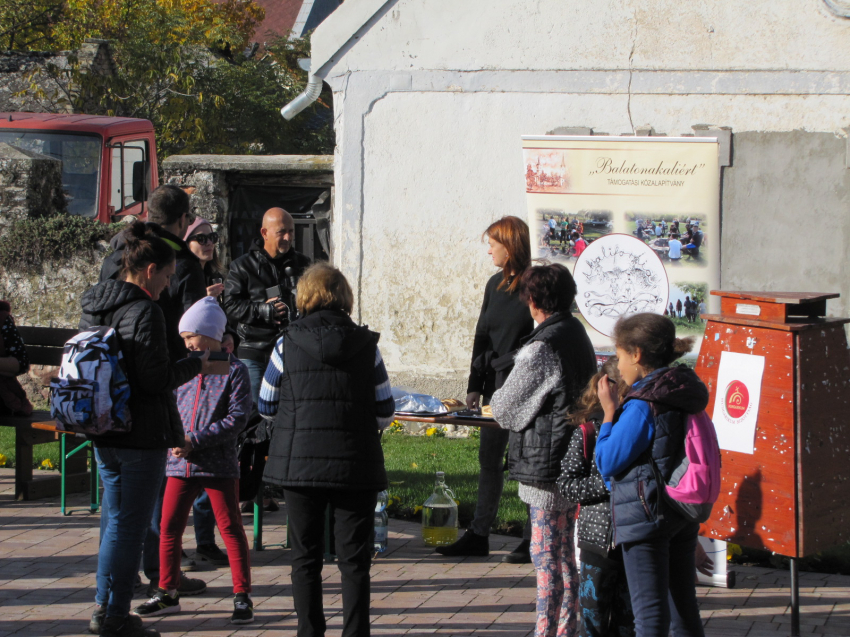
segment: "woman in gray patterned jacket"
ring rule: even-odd
[[[530,506],[531,532],[531,557],[537,573],[537,612],[536,637],[574,636],[576,630],[578,601],[578,578],[573,545],[576,505],[561,495],[555,483],[561,472],[560,466],[574,428],[566,420],[567,413],[596,370],[596,360],[592,345],[584,327],[569,311],[576,293],[575,282],[567,269],[559,263],[529,268],[521,278],[520,297],[529,307],[531,316],[539,324],[525,340],[515,359],[515,366],[502,387],[494,393],[491,402],[494,417],[501,427],[510,430],[509,453],[509,469],[511,478],[519,481],[519,497]]]
[[[557,483],[560,492],[566,499],[580,504],[578,523],[578,545],[581,551],[581,563],[579,579],[579,605],[581,610],[580,637],[631,637],[635,634],[634,619],[622,556],[621,548],[612,546],[613,539],[610,494],[596,466],[594,455],[595,443],[603,414],[597,394],[598,381],[605,375],[617,382],[619,395],[623,397],[629,388],[620,379],[616,357],[611,357],[591,380],[568,419],[576,427],[561,465],[562,471]]]

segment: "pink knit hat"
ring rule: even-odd
[[[212,231],[212,223],[208,220],[204,218],[200,217],[196,217],[195,221],[190,225],[185,234],[183,239],[188,241],[188,238],[192,236],[196,229],[203,225],[209,225]]]

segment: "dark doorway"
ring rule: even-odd
[[[330,260],[330,189],[325,187],[309,187],[241,184],[234,187],[230,199],[230,259],[234,260],[248,252],[253,241],[260,238],[262,218],[266,210],[273,207],[285,208],[295,219],[295,249],[314,260]]]

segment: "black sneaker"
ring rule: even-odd
[[[148,629],[144,628],[141,618],[130,614],[128,617],[106,617],[103,622],[100,633],[101,637],[160,637],[160,633],[154,629]]]
[[[445,556],[489,556],[489,540],[487,536],[480,536],[468,529],[463,536],[451,545],[439,546],[435,551]]]
[[[196,557],[209,562],[216,566],[225,566],[229,565],[229,560],[227,554],[222,551],[215,543],[211,544],[202,544],[197,546],[195,553]]]
[[[179,612],[181,608],[179,598],[179,592],[172,597],[164,590],[158,589],[148,602],[143,603],[131,611],[132,614],[141,617],[150,617]]]
[[[93,634],[99,634],[106,616],[107,605],[97,606],[92,614],[88,631]]]
[[[234,610],[231,619],[231,624],[248,624],[254,621],[253,603],[248,593],[237,593],[234,598]]]
[[[530,540],[523,540],[513,551],[502,558],[502,562],[514,564],[526,564],[531,563],[530,548]]]

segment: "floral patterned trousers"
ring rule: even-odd
[[[574,532],[577,507],[573,505],[565,511],[547,510],[531,506],[530,511],[532,534],[530,552],[537,575],[537,618],[535,637],[572,637],[576,634],[578,607],[578,592],[579,578],[575,559]]]

